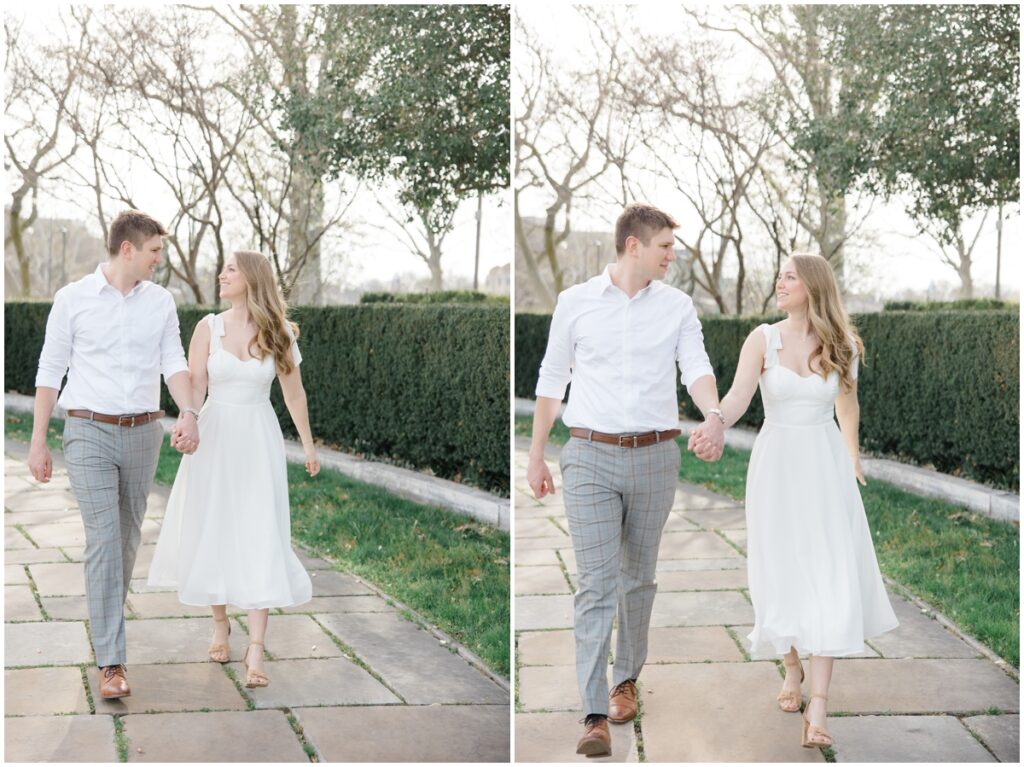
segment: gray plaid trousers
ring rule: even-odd
[[[155,475],[164,430],[158,422],[127,428],[76,417],[67,417],[64,430],[64,453],[71,486],[82,516],[86,541],[84,560],[85,581],[91,637],[98,667],[126,663],[124,605],[140,541],[148,494]]]
[[[648,632],[656,589],[655,572],[662,531],[673,504],[680,462],[679,445],[673,440],[641,448],[625,448],[573,438],[564,446],[560,457],[565,507],[577,564],[579,585],[575,597],[575,635],[577,676],[585,714],[608,714],[607,663],[613,620],[618,612],[618,632],[613,673],[613,685],[638,677],[647,656]]]

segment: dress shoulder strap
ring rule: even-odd
[[[778,350],[782,348],[781,334],[778,328],[772,325],[766,323],[759,326],[766,338],[766,347],[764,361],[764,367],[766,370],[779,364]]]
[[[221,339],[225,332],[223,318],[219,315],[215,314],[211,314],[207,317],[210,327],[211,334],[210,343],[210,353],[222,349]]]

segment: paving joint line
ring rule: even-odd
[[[568,568],[563,558],[559,549],[555,549],[554,552],[559,565],[560,571],[567,584],[571,590],[574,588],[568,571]],[[569,594],[572,595],[572,590]]]
[[[304,734],[304,727],[299,723],[297,718],[292,712],[290,707],[281,707],[279,710],[285,714],[289,725],[295,734],[301,746],[309,761],[313,763],[320,762],[320,755],[319,751],[311,741],[307,740]]]
[[[124,732],[124,726],[121,713],[113,715],[114,735],[114,744],[118,757],[118,761],[123,763],[128,761],[128,755],[130,744],[128,737]]]
[[[25,529],[22,523],[17,523],[10,526],[16,530],[30,542],[35,549],[38,550],[42,548],[35,540],[31,538]],[[5,511],[6,513],[6,506]]]
[[[963,631],[957,624],[901,583],[883,573],[883,580],[901,595],[920,609],[927,612],[942,626],[991,661],[1019,685],[1020,679],[1019,671],[979,640]]]
[[[321,628],[344,655],[349,660],[367,672],[373,678],[399,699],[403,705],[409,705],[405,698],[387,682],[383,678],[380,674],[370,667],[371,666],[357,654],[354,649],[341,640],[338,636],[327,628],[314,616],[312,618],[313,622]]]
[[[644,748],[642,725],[642,694],[638,694],[637,707],[637,713],[632,721],[637,750],[638,762],[642,763],[646,763],[646,754]]]
[[[88,680],[87,664],[80,664],[79,666],[81,679],[84,687],[90,715],[96,715],[96,709],[95,702]]]
[[[980,735],[970,728],[964,720],[969,715],[954,715],[954,716],[968,733],[990,754],[991,754],[995,762],[1002,762]]]
[[[255,703],[249,695],[247,694],[234,669],[225,663],[221,665],[222,670],[236,688],[246,706],[246,711],[257,711]]]
[[[400,612],[404,611],[412,618],[411,622],[418,625],[444,644],[446,648],[453,650],[475,669],[500,687],[505,692],[510,692],[510,684],[508,680],[490,669],[484,661],[467,647],[447,634],[428,620],[424,616],[395,597],[387,593],[363,576],[353,573],[328,555],[317,554],[301,542],[293,541],[295,545],[299,546],[307,555],[325,560],[333,565],[336,570],[355,578],[372,591],[377,596],[388,601]]]

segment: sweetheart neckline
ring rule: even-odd
[[[218,352],[222,352],[226,354],[240,363],[244,364],[255,361],[258,362],[263,362],[263,360],[258,358],[252,357],[246,360],[241,359],[232,353],[222,347],[215,350],[214,349],[214,353]]]
[[[795,371],[780,363],[778,363],[774,366],[786,370],[801,380],[807,380],[813,378],[820,378],[820,374],[814,373],[807,376],[801,375]],[[829,377],[835,372],[836,371],[829,372]],[[827,383],[827,376],[823,382]]]

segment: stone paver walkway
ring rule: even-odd
[[[207,609],[180,605],[175,594],[148,589],[145,584],[169,489],[157,486],[152,493],[127,605],[128,670],[133,695],[117,702],[99,699],[84,597],[82,524],[61,458],[55,453],[54,478],[46,486],[33,481],[28,470],[26,445],[5,441],[5,761],[24,761],[289,762],[330,761],[382,762],[508,762],[510,750],[508,690],[450,649],[452,644],[406,618],[374,588],[326,561],[299,554],[314,581],[312,602],[271,614],[266,642],[269,688],[248,690],[241,686],[241,654],[246,642],[245,612],[230,606],[232,663],[225,666],[208,661],[206,653],[212,626]]]
[[[781,712],[775,701],[783,676],[781,665],[772,659],[749,656],[746,640],[754,618],[746,587],[745,520],[742,506],[731,499],[680,482],[661,547],[648,662],[639,681],[641,716],[630,725],[612,725],[613,755],[604,761],[695,762],[825,762],[825,752],[800,747],[800,715]],[[873,642],[861,657],[836,660],[829,704],[836,762],[1019,761],[1019,684],[1002,669],[912,603],[891,592],[890,597],[902,626]],[[585,760],[573,752],[582,729],[574,663],[572,599],[577,574],[557,475],[558,494],[537,501],[525,482],[528,443],[519,439],[515,459],[515,611],[518,684],[515,721],[515,758],[517,762],[568,762]],[[548,465],[557,473],[557,451],[550,452]]]

